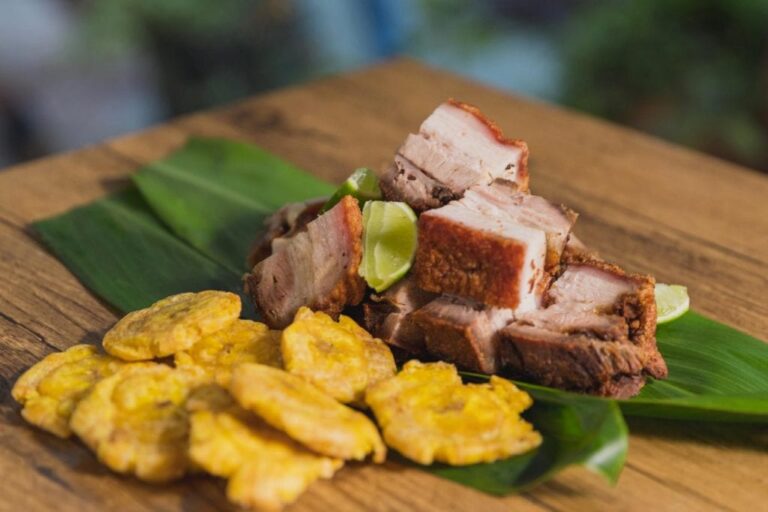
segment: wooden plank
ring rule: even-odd
[[[65,268],[29,237],[28,223],[90,201],[125,185],[127,175],[141,164],[160,157],[182,144],[188,135],[226,136],[254,142],[327,179],[340,180],[359,164],[382,168],[408,131],[413,131],[434,106],[450,95],[479,105],[513,136],[527,139],[532,151],[532,185],[537,192],[566,203],[582,213],[577,229],[582,237],[609,258],[633,269],[653,272],[662,280],[688,283],[696,309],[760,337],[768,339],[768,203],[768,180],[764,176],[562,109],[515,98],[407,60],[398,60],[383,66],[268,94],[208,113],[196,114],[85,150],[35,162],[0,173],[0,343],[3,348],[0,441],[0,468],[4,475],[0,510],[94,509],[147,510],[212,510],[226,507],[220,483],[202,478],[159,489],[109,474],[77,443],[59,441],[23,426],[8,391],[21,370],[51,350],[64,348],[81,340],[96,342],[115,318],[113,312],[90,295]],[[570,470],[552,482],[521,497],[495,498],[390,462],[383,467],[351,465],[330,482],[318,483],[293,508],[297,510],[463,510],[468,508],[487,510],[761,510],[768,486],[768,439],[762,431],[747,427],[714,427],[633,419],[630,458],[619,485],[613,489],[583,470]]]

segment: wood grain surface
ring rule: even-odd
[[[451,96],[477,105],[513,136],[529,141],[533,191],[580,211],[576,232],[606,257],[632,270],[654,273],[659,280],[687,284],[696,310],[766,340],[768,326],[768,177],[583,115],[502,93],[407,60],[395,60],[373,68],[263,95],[222,109],[185,117],[151,129],[79,151],[29,163],[0,172],[0,366],[2,391],[0,435],[0,511],[180,510],[187,511],[228,510],[222,483],[211,478],[190,478],[173,486],[155,487],[109,473],[80,443],[60,440],[24,425],[9,389],[21,372],[46,354],[82,341],[96,343],[117,316],[95,298],[32,236],[28,223],[91,201],[127,184],[127,176],[142,164],[167,154],[192,134],[229,137],[256,143],[327,179],[338,181],[359,165],[383,167],[409,131],[413,131],[438,103]],[[721,510],[757,512],[768,509],[768,428],[630,419],[631,436],[629,461],[615,489],[583,469],[570,469],[551,482],[523,495],[496,498],[390,462],[382,467],[349,465],[332,480],[316,484],[289,510],[442,510],[527,511],[620,510],[689,511]]]

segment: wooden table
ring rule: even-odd
[[[654,273],[660,281],[687,283],[696,310],[768,340],[768,177],[574,112],[511,96],[407,60],[395,60],[371,69],[274,92],[221,109],[185,117],[151,129],[68,154],[51,157],[0,172],[0,331],[2,391],[0,442],[0,511],[87,510],[227,510],[221,482],[200,476],[169,487],[154,487],[109,473],[81,445],[39,432],[24,424],[8,391],[20,372],[45,355],[81,341],[96,343],[116,317],[31,236],[28,223],[88,202],[124,186],[128,175],[143,163],[168,154],[191,134],[228,137],[254,142],[327,179],[339,180],[359,165],[384,166],[409,131],[413,131],[438,103],[451,96],[478,105],[512,136],[527,140],[531,149],[531,185],[536,192],[580,211],[577,233],[605,256],[631,269]],[[530,493],[500,499],[394,464],[379,467],[350,465],[329,482],[316,483],[291,510],[481,510],[485,511],[664,510],[768,510],[768,433],[764,427],[722,426],[630,419],[632,433],[629,459],[618,486],[613,489],[591,473],[576,467]]]

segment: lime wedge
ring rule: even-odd
[[[400,202],[374,201],[367,201],[363,208],[363,256],[359,272],[369,286],[378,292],[385,290],[404,276],[411,267],[417,243],[416,215],[407,204]]]
[[[686,287],[679,285],[672,285],[657,283],[655,289],[655,297],[657,309],[657,324],[661,324],[673,321],[683,315],[689,309],[690,301]]]
[[[345,195],[350,195],[356,198],[362,207],[365,202],[370,200],[381,199],[382,195],[379,187],[378,178],[372,170],[367,168],[357,168],[350,177],[346,179],[321,209],[320,214],[335,206]]]

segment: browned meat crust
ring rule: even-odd
[[[520,139],[512,139],[505,137],[503,132],[499,126],[493,121],[488,118],[475,106],[449,98],[448,103],[461,109],[471,114],[485,125],[497,141],[502,144],[513,146],[520,148],[522,152],[518,174],[517,185],[519,190],[523,192],[529,190],[529,176],[528,167],[529,149],[526,142]]]
[[[572,295],[569,303],[568,294],[562,287],[555,304],[554,288],[545,296],[546,312],[557,312],[554,318],[563,318],[563,322],[547,323],[541,314],[534,313],[525,318],[516,320],[502,331],[499,350],[503,366],[515,376],[546,385],[604,396],[625,398],[636,394],[644,385],[646,377],[664,378],[668,375],[666,365],[655,343],[656,313],[653,276],[628,273],[616,265],[597,259],[587,251],[565,251],[563,278],[568,271],[591,273],[595,270],[606,279],[605,287],[612,281],[625,283],[625,291],[611,299],[611,293],[594,303],[583,303]],[[579,313],[602,321],[593,323],[600,328],[595,331],[579,328]],[[571,293],[584,289],[575,287],[579,281],[569,280]]]
[[[593,253],[583,252],[565,252],[564,259],[565,265],[588,265],[630,280],[635,284],[635,292],[621,297],[614,306],[612,313],[619,315],[626,320],[629,330],[629,340],[643,352],[644,370],[647,374],[656,378],[666,378],[668,374],[667,366],[656,344],[656,324],[657,314],[655,298],[655,280],[653,276],[644,274],[628,273],[618,266],[604,261],[598,258]]]
[[[454,297],[443,296],[426,305],[413,314],[413,319],[422,330],[427,351],[430,355],[441,360],[449,361],[466,370],[491,374],[499,371],[497,350],[499,329],[513,318],[512,310],[501,310],[488,307],[473,301]]]
[[[437,297],[433,294],[422,290],[416,286],[415,280],[410,276],[397,283],[382,294],[372,294],[369,300],[363,304],[363,313],[365,326],[373,335],[392,346],[400,348],[412,355],[421,355],[425,353],[424,334],[413,318],[413,313]]]
[[[362,216],[357,200],[347,195],[333,208],[308,224],[305,230],[294,236],[276,252],[258,264],[244,279],[246,292],[251,298],[267,324],[275,328],[282,328],[289,324],[300,306],[305,306],[337,316],[346,305],[354,305],[361,302],[366,288],[365,283],[358,273],[362,255]]]
[[[520,294],[518,279],[520,269],[523,264],[525,248],[515,241],[488,233],[483,233],[441,217],[424,215],[420,217],[418,224],[418,248],[413,271],[419,286],[427,291],[450,294],[474,299],[484,303],[501,307],[514,308],[518,306]]]
[[[643,357],[639,350],[629,341],[602,341],[582,334],[563,335],[554,340],[551,332],[525,326],[511,325],[501,331],[499,350],[502,363],[512,376],[544,385],[602,396],[626,398],[636,394],[645,382]]]

